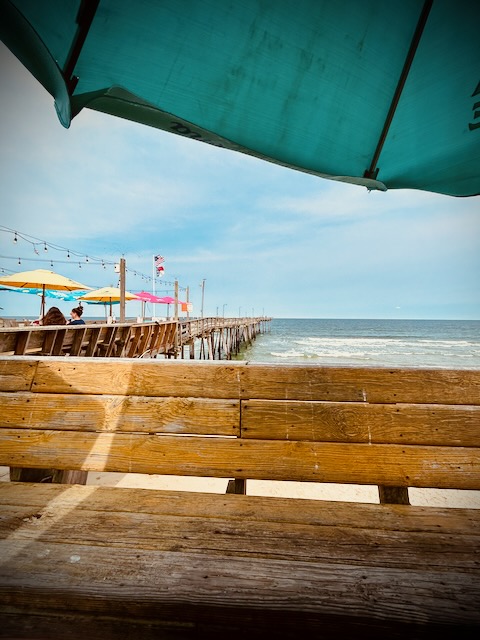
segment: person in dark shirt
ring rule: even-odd
[[[69,325],[81,325],[85,324],[85,321],[80,317],[83,313],[83,308],[84,307],[80,306],[79,307],[73,308],[70,313],[71,318],[68,322]]]

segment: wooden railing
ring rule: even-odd
[[[177,322],[152,323],[92,324],[69,326],[25,327],[0,329],[0,355],[40,355],[55,356],[62,355],[100,357],[130,357],[155,356],[159,354],[172,355],[176,346]]]
[[[29,326],[0,328],[0,355],[29,355],[58,356],[62,355],[96,357],[154,357],[161,355],[168,357],[183,357],[183,346],[191,346],[190,357],[195,357],[194,344],[196,340],[200,340],[199,356],[211,359],[226,357],[238,352],[240,344],[251,341],[269,319],[265,318],[204,318],[204,319],[155,322],[108,324],[88,323],[84,325],[40,326]]]

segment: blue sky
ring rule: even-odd
[[[127,265],[127,290],[152,290],[152,283],[132,273],[152,274],[152,256],[159,253],[165,257],[165,281],[189,287],[195,315],[200,315],[201,283],[205,278],[205,315],[268,315],[276,317],[480,319],[480,198],[457,198],[407,190],[369,193],[366,189],[317,178],[249,157],[88,110],[82,111],[67,131],[58,122],[51,97],[0,43],[1,121],[0,225],[87,256],[96,256],[115,263],[123,255]],[[119,284],[114,268],[87,264],[84,257],[65,265],[66,252],[50,250],[36,254],[30,244],[20,239],[15,245],[12,234],[0,230],[0,267],[10,272],[41,268],[52,269],[93,287]],[[0,315],[38,315],[40,301],[34,296],[0,291]],[[173,295],[173,287],[157,279],[156,290],[162,295]],[[139,302],[127,303],[127,316],[139,314]],[[98,307],[86,306],[86,315],[99,315]],[[57,304],[67,315],[73,303]]]

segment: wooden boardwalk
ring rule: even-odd
[[[264,333],[269,329],[271,318],[260,317],[256,318],[207,318],[180,322],[179,342],[179,352],[181,358],[187,357],[213,360],[230,359],[234,355],[238,355],[242,347],[247,346],[254,340],[259,333]]]
[[[229,359],[234,355],[238,354],[242,346],[250,343],[259,332],[266,331],[270,318],[206,318],[197,320],[110,324],[90,324],[70,326],[31,326],[0,328],[0,355],[36,355],[57,356],[64,355],[94,357],[141,358],[162,356],[168,358],[182,358],[186,357],[204,359]]]

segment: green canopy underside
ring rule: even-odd
[[[208,143],[232,149],[316,175],[378,189],[409,188],[465,196],[480,194],[480,3],[467,0],[433,0],[394,112],[391,107],[424,5],[420,0],[119,0],[94,0],[91,20],[76,22],[79,9],[93,3],[77,0],[1,0],[0,35],[3,41],[53,96],[59,117],[65,127],[85,106]],[[388,129],[384,129],[389,113],[392,117]]]

